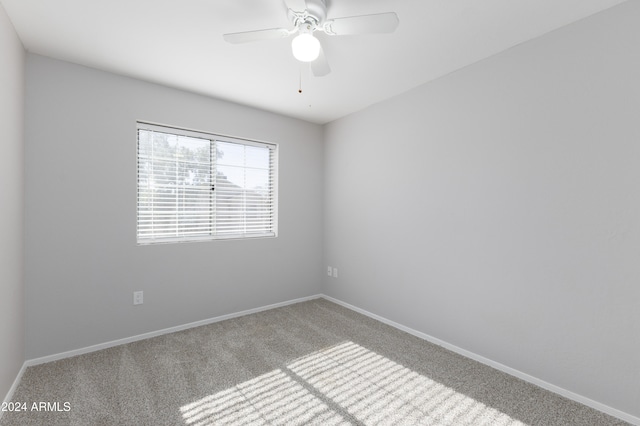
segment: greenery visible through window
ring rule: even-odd
[[[277,236],[277,178],[277,145],[141,123],[138,123],[137,138],[138,185],[137,212],[137,241],[141,244],[165,242],[177,242],[235,238],[272,237]]]

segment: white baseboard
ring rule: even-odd
[[[17,375],[13,383],[5,397],[3,401],[4,402],[10,402],[17,387],[20,382],[24,372],[27,368],[26,361],[22,366]],[[4,411],[0,410],[0,418],[1,420],[3,413],[4,415]]]
[[[337,299],[323,294],[321,297],[327,300],[396,328],[417,337],[447,349],[513,376],[574,401],[635,425],[640,426],[640,418],[629,414],[570,391],[557,386],[532,376],[459,347],[424,333],[418,331]]]
[[[209,324],[264,311],[306,301],[323,297],[321,295],[315,295],[296,299],[251,309],[185,324],[160,330],[120,339],[60,353],[28,360],[24,363],[27,367],[59,360],[105,349],[170,333],[176,332]]]

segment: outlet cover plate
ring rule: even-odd
[[[133,303],[134,305],[138,305],[143,304],[143,291],[135,291],[133,294]]]

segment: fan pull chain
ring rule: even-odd
[[[299,67],[299,86],[298,93],[301,94],[302,94],[302,76],[301,67]]]

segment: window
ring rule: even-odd
[[[277,233],[277,145],[233,138],[142,123],[138,123],[137,136],[137,168],[138,172],[137,211],[137,240],[139,244],[261,237],[275,237]]]

